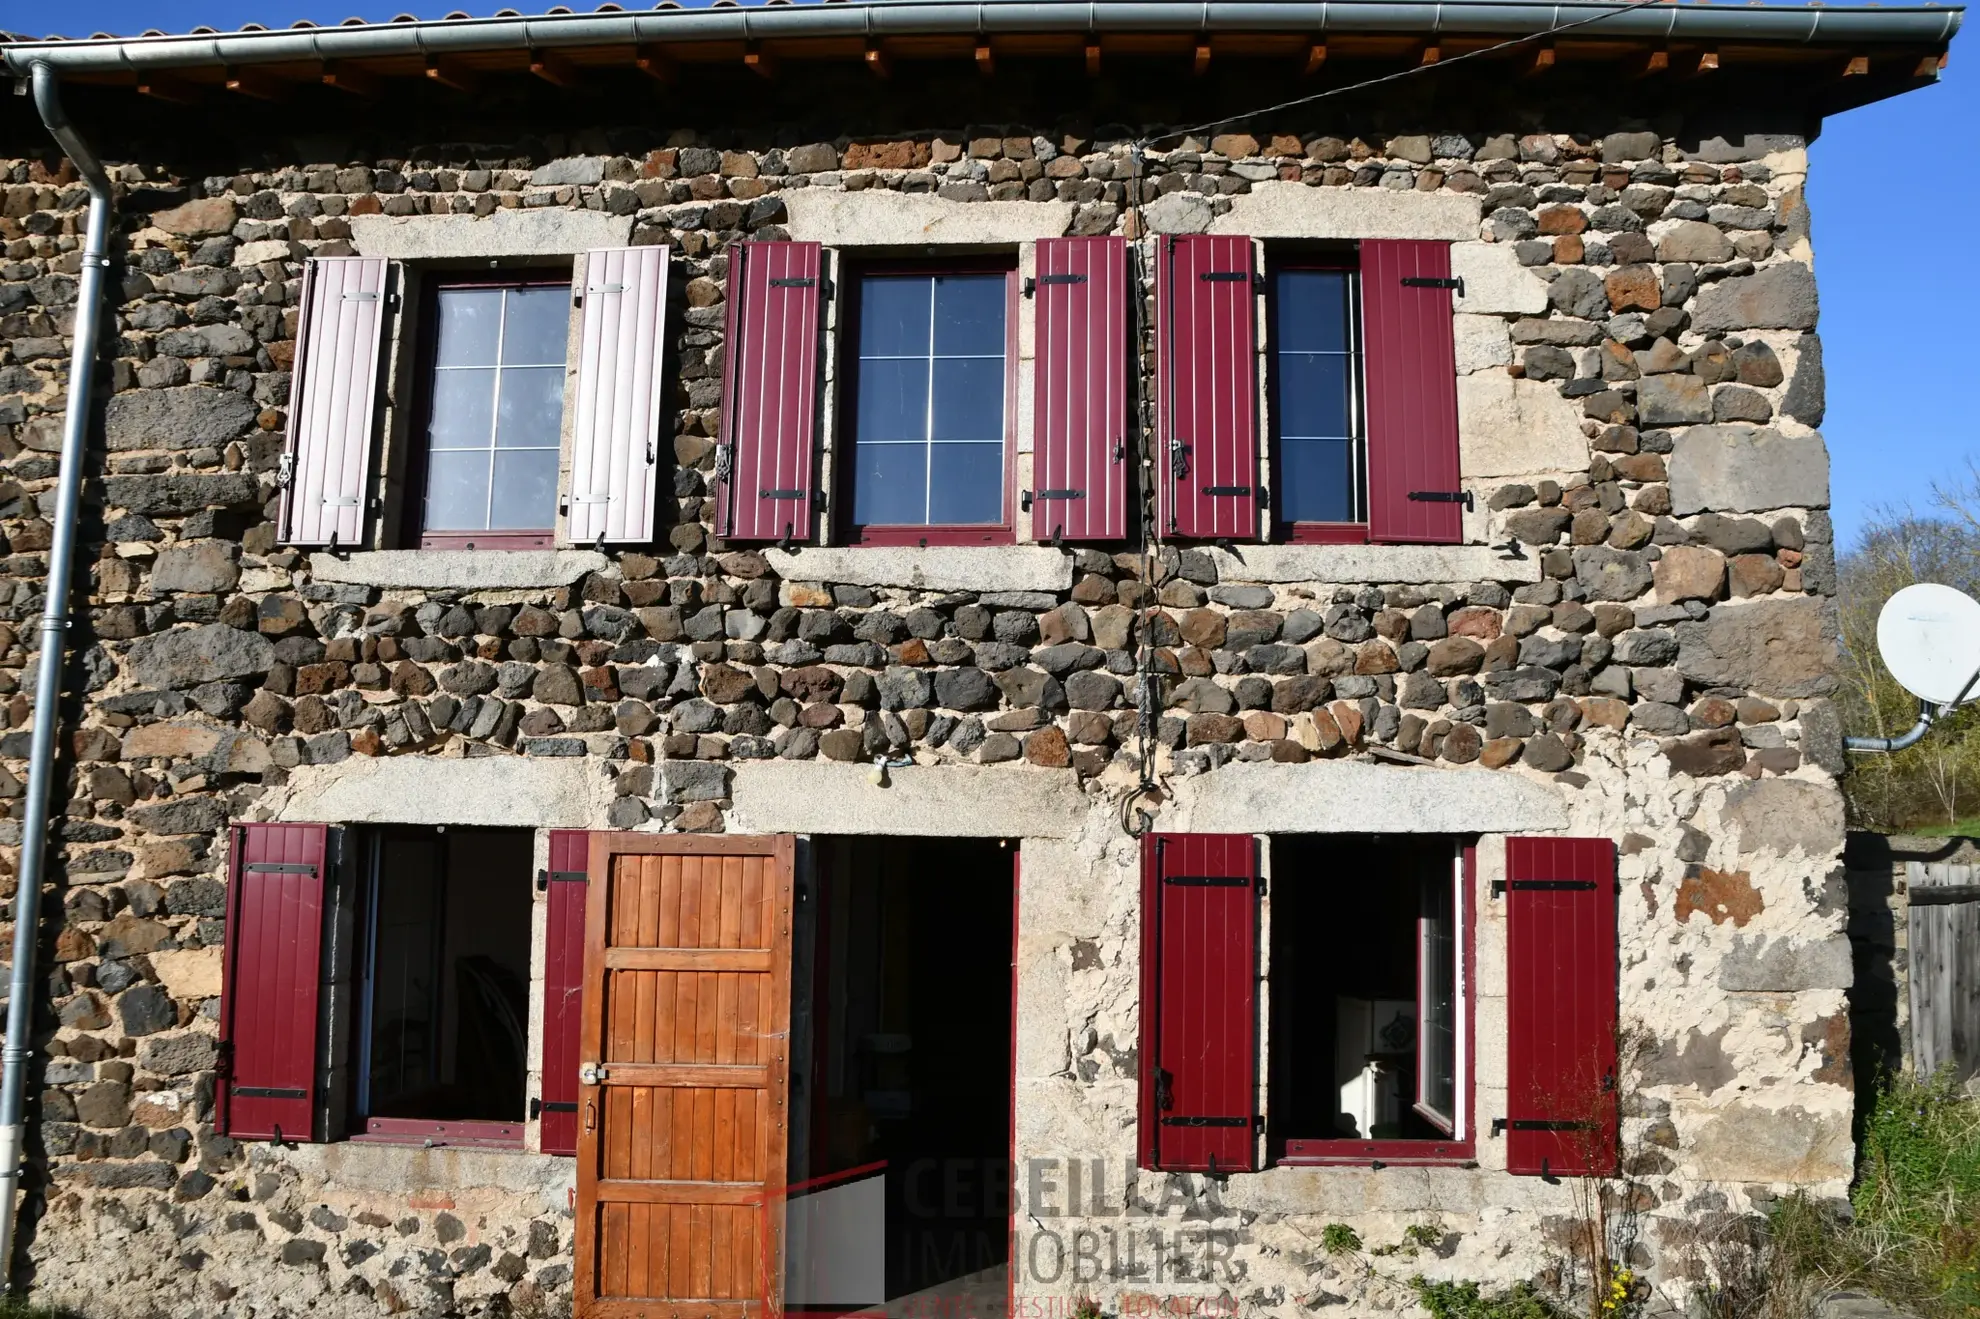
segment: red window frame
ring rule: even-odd
[[[527,270],[492,272],[435,272],[420,291],[421,315],[417,349],[415,424],[407,436],[405,451],[407,480],[400,519],[405,531],[399,539],[403,548],[434,549],[531,549],[555,546],[557,511],[553,503],[550,524],[546,529],[496,529],[485,531],[427,531],[424,524],[429,448],[424,440],[435,400],[434,380],[437,363],[439,295],[443,290],[463,288],[571,288],[573,277],[568,269],[560,275],[548,267]],[[559,427],[559,473],[561,482],[563,426]]]
[[[1268,245],[1266,262],[1267,332],[1262,353],[1268,405],[1267,468],[1270,475],[1272,542],[1294,544],[1368,544],[1366,386],[1360,292],[1360,259],[1352,249],[1308,250],[1277,254]],[[1279,430],[1278,383],[1280,375],[1278,343],[1274,334],[1277,291],[1276,277],[1280,272],[1302,270],[1345,271],[1354,277],[1348,321],[1353,365],[1352,421],[1359,450],[1355,498],[1364,515],[1356,522],[1285,521],[1279,515],[1283,468]]]
[[[1332,1166],[1382,1164],[1410,1166],[1462,1166],[1476,1162],[1476,925],[1478,902],[1475,839],[1461,844],[1462,901],[1459,916],[1462,969],[1463,1072],[1456,1103],[1463,1113],[1464,1139],[1285,1139],[1272,1163],[1287,1166]],[[1268,1048],[1284,1038],[1275,1025]],[[1421,965],[1414,975],[1421,984]]]
[[[846,290],[847,317],[839,337],[839,386],[837,391],[832,489],[835,506],[835,539],[850,545],[895,546],[934,546],[1007,545],[1016,543],[1015,451],[1017,440],[1017,408],[1019,281],[1015,256],[996,256],[973,259],[958,258],[932,262],[874,260],[845,266],[840,286]],[[851,460],[854,450],[851,422],[857,408],[858,374],[857,340],[861,280],[868,275],[976,275],[1002,273],[1006,278],[1005,395],[1001,489],[1002,521],[996,524],[864,525],[853,522]]]

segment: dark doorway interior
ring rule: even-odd
[[[1008,1259],[1008,1164],[1011,1116],[1013,901],[1015,847],[996,840],[860,838],[818,840],[818,939],[814,957],[810,1167],[799,1176],[815,1178],[885,1160],[887,1293],[891,1299],[997,1269]]]
[[[383,1135],[395,1120],[521,1122],[524,1116],[527,1070],[528,987],[530,970],[532,833],[522,829],[411,828],[377,830],[360,914],[361,1032],[360,1116],[368,1130]]]

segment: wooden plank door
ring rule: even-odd
[[[579,1105],[576,1309],[577,1319],[762,1319],[780,1307],[783,1190],[786,1174],[791,944],[794,842],[791,837],[712,837],[593,833],[590,844]]]

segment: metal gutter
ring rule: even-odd
[[[1501,37],[1535,33],[1610,11],[1617,16],[1588,31],[1609,38],[1716,43],[1940,46],[1950,41],[1962,22],[1962,7],[1660,5],[1623,13],[1615,3],[1536,4],[1505,0],[971,0],[776,1],[754,7],[723,3],[707,8],[399,22],[202,34],[13,42],[1,47],[7,68],[18,75],[39,61],[63,76],[308,61],[348,60],[589,46],[946,34],[1162,32],[1277,32]]]
[[[36,1001],[35,966],[52,786],[57,773],[56,746],[85,449],[102,322],[112,202],[111,183],[100,161],[70,123],[61,103],[56,71],[39,60],[26,69],[41,120],[84,179],[90,196],[81,266],[42,619],[40,623],[30,758],[17,893],[6,1033],[0,1072],[0,1284],[10,1279],[16,1221],[15,1205],[24,1148],[25,1089],[32,1048]]]

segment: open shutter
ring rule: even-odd
[[[1379,542],[1460,543],[1463,535],[1457,411],[1450,244],[1441,241],[1369,240],[1360,244],[1367,411],[1369,538]]]
[[[1139,1107],[1139,1152],[1141,1165],[1152,1169],[1219,1172],[1256,1168],[1257,1061],[1256,1028],[1258,861],[1255,839],[1247,835],[1149,835],[1144,837],[1141,1018],[1143,1071]]]
[[[316,1097],[320,952],[323,936],[327,827],[319,824],[240,824],[232,828],[221,1024],[221,1054],[216,1101],[216,1130],[238,1139],[313,1140]]]
[[[550,834],[547,879],[546,946],[539,1144],[543,1153],[573,1155],[577,1147],[577,1111],[589,833],[581,830],[553,830]]]
[[[762,1319],[781,1310],[783,1203],[788,1147],[790,1006],[794,839],[788,836],[710,837],[596,832],[590,836],[577,1175],[575,1289],[578,1315],[687,1314],[696,1319]]]
[[[1507,842],[1506,892],[1508,1004],[1508,1110],[1504,1118],[1508,1172],[1530,1175],[1611,1175],[1618,1161],[1617,1094],[1618,959],[1615,850],[1608,839],[1510,838]]]
[[[368,467],[379,380],[382,335],[389,293],[389,262],[378,258],[336,257],[311,259],[305,265],[288,413],[288,441],[281,468],[281,525],[283,542],[300,546],[361,544],[363,534]]]
[[[1157,410],[1159,514],[1169,535],[1188,538],[1250,540],[1258,536],[1258,492],[1256,304],[1252,242],[1247,237],[1194,235],[1158,239],[1157,318]]]
[[[1037,245],[1034,296],[1036,377],[1030,506],[1035,540],[1117,540],[1127,536],[1127,315],[1129,304],[1127,242],[1117,236],[1041,240]]]
[[[576,388],[567,523],[572,544],[647,544],[652,541],[661,426],[666,408],[662,367],[670,249],[660,246],[592,250],[586,254],[581,300],[581,338]]]
[[[735,540],[805,540],[811,533],[822,265],[822,246],[806,242],[756,242],[730,247],[721,450],[717,454],[718,535]]]

